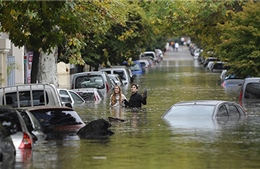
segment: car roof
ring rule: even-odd
[[[25,108],[29,111],[39,110],[54,109],[61,109],[71,111],[75,111],[73,109],[68,107],[62,106],[39,106],[35,107],[31,107]]]
[[[100,71],[91,71],[89,72],[82,72],[73,74],[73,76],[87,75],[102,75],[106,74],[106,72]]]
[[[193,101],[187,101],[179,102],[175,104],[174,105],[174,106],[189,105],[210,105],[214,106],[218,104],[227,102],[228,101],[218,100],[195,100]]]

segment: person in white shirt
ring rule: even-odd
[[[110,97],[110,101],[109,106],[114,107],[121,106],[125,106],[123,102],[126,98],[124,94],[123,94],[121,89],[120,86],[116,85],[114,88],[114,90]]]
[[[179,45],[177,41],[175,44],[175,51],[178,52]]]

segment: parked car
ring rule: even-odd
[[[39,141],[45,140],[47,135],[44,133],[42,128],[40,124],[36,118],[35,119],[34,115],[25,109],[17,108],[16,110],[20,113],[23,119],[28,130],[32,136],[34,142]]]
[[[12,140],[11,135],[10,137],[11,132],[6,130],[7,129],[2,126],[2,123],[0,123],[0,168],[4,169],[13,168],[13,166],[15,162],[16,150]]]
[[[82,89],[74,89],[74,91],[82,97],[85,101],[86,102],[90,102],[88,101],[92,102],[92,101],[96,103],[100,103],[103,99],[104,97],[100,91],[96,88],[86,88]]]
[[[6,130],[10,131],[12,140],[15,146],[16,150],[19,149],[32,149],[34,142],[34,140],[36,140],[33,135],[29,132],[29,130],[26,125],[20,113],[15,109],[10,106],[0,106],[0,122],[6,129]]]
[[[25,85],[20,85],[4,87],[1,87],[0,92],[0,105],[9,105],[13,107],[19,107],[17,108],[24,107],[39,106],[44,105],[53,106],[57,105],[61,106],[62,104],[60,97],[55,86],[51,84],[23,84]]]
[[[85,124],[82,120],[78,113],[71,108],[62,106],[41,106],[43,107],[37,106],[39,107],[31,107],[27,108],[27,111],[31,112],[39,122],[42,126],[43,130],[47,135],[47,139],[54,138],[70,134],[76,133],[81,127],[85,126]]]
[[[239,100],[242,101],[254,101],[258,100],[259,102],[260,96],[260,77],[256,77],[252,78],[245,78],[241,87],[240,93],[239,96]]]
[[[143,59],[141,60],[136,60],[140,62],[143,67],[147,69],[148,68],[150,67],[150,64],[148,60]]]
[[[155,49],[156,56],[159,58],[161,59],[159,60],[163,60],[163,53],[161,49]]]
[[[219,59],[215,57],[209,57],[206,59],[205,60],[203,63],[204,68],[206,68],[209,62],[212,61],[218,61]]]
[[[73,90],[75,89],[79,89],[80,92],[81,88],[83,90],[86,88],[97,88],[104,96],[108,94],[111,90],[112,87],[110,79],[105,71],[94,71],[90,72],[87,72],[77,73],[72,76],[72,85],[71,89]]]
[[[109,77],[114,80],[115,84],[119,86],[123,86],[124,85],[122,80],[118,74],[108,74]]]
[[[71,107],[75,107],[76,105],[78,106],[83,105],[85,104],[85,100],[76,92],[72,90],[66,89],[58,89],[60,88],[57,89],[62,101],[63,105],[67,105],[65,104],[70,103],[71,105]]]
[[[221,86],[225,88],[230,87],[237,87],[237,90],[239,86],[239,89],[244,81],[244,79],[229,78],[227,79],[226,79],[223,81],[221,85],[223,85]]]
[[[212,120],[218,120],[227,121],[227,119],[231,120],[232,119],[237,119],[241,117],[245,117],[246,113],[240,105],[234,102],[229,101],[215,100],[195,100],[193,101],[179,102],[171,106],[162,116],[162,117],[166,122],[178,127],[198,127],[211,128],[212,126]],[[214,128],[214,123],[213,126]]]
[[[130,70],[131,70],[133,75],[140,75],[144,74],[145,71],[145,67],[144,69],[139,61],[133,61],[135,62],[131,65],[130,66]]]
[[[193,60],[197,60],[199,58],[201,51],[201,49],[197,48],[198,49],[195,49],[193,58],[195,59]]]
[[[156,52],[150,51],[145,51],[147,52],[143,52],[141,55],[141,58],[138,59],[142,59],[144,57],[151,57],[153,61],[153,62],[157,62],[157,63],[161,61],[161,58],[157,57],[155,53]]]
[[[105,72],[108,74],[118,74],[122,80],[124,84],[124,85],[128,85],[132,82],[134,78],[130,69],[129,69],[125,66],[112,66],[109,68],[104,68],[100,69],[100,71]]]
[[[222,70],[226,70],[230,68],[224,64],[226,64],[226,63],[221,61],[217,61],[212,63],[214,64],[209,68],[211,72],[215,72],[218,73],[224,71]]]

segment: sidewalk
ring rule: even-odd
[[[178,52],[174,51],[169,51],[165,52],[164,57],[163,59],[166,60],[193,60],[193,58],[191,54],[190,55],[189,47],[187,46],[180,45],[179,50],[178,48]]]

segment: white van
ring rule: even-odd
[[[112,88],[111,82],[106,72],[98,71],[92,71],[90,72],[85,72],[77,73],[72,76],[72,85],[71,89],[75,91],[75,89],[79,89],[75,92],[80,92],[81,88],[84,92],[84,89],[89,88],[97,88],[102,94],[104,96],[110,92]]]
[[[134,77],[132,75],[131,70],[126,67],[127,66],[112,66],[109,68],[104,68],[100,69],[100,71],[105,72],[108,74],[118,74],[122,80],[124,84],[124,85],[132,83]]]
[[[13,107],[19,107],[17,108],[24,107],[29,107],[46,105],[49,106],[62,106],[62,103],[59,95],[57,90],[55,86],[51,84],[22,84],[24,85],[9,86],[0,88],[0,105],[9,105]]]

